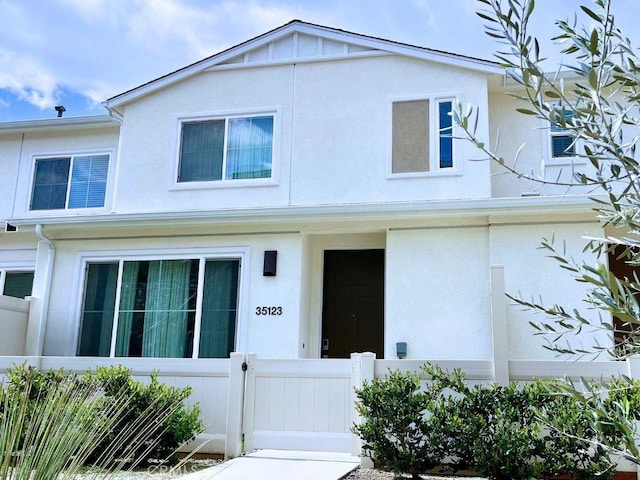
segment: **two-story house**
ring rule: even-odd
[[[478,135],[490,142],[501,130],[501,151],[510,156],[525,142],[519,167],[550,178],[576,167],[566,133],[515,113],[516,104],[501,68],[492,62],[295,21],[105,101],[108,116],[0,123],[0,168],[5,187],[0,192],[0,217],[7,223],[0,235],[0,288],[5,295],[31,296],[26,340],[12,342],[25,355],[126,357],[221,358],[236,350],[273,358],[343,358],[356,351],[374,351],[379,358],[395,358],[405,342],[407,359],[491,359],[496,347],[494,297],[518,291],[577,307],[584,290],[536,248],[543,236],[561,238],[580,259],[584,236],[603,233],[586,196],[505,175],[464,138],[450,115],[458,103],[479,107]],[[509,303],[502,335],[510,359],[552,359],[528,324],[531,314]],[[504,265],[504,290],[490,283],[491,266]],[[585,333],[588,342],[597,334]]]

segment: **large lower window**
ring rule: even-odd
[[[30,210],[41,210],[103,207],[106,190],[109,156],[105,154],[47,158],[39,158],[35,160],[35,170]]]
[[[272,173],[273,127],[273,116],[258,116],[254,117],[214,119],[199,121],[190,121],[182,123],[181,134],[178,182],[211,181],[270,178]]]
[[[452,116],[453,100],[425,99],[419,100],[393,102],[392,110],[392,174],[431,172],[454,168],[454,149]]]
[[[93,356],[198,358],[225,358],[234,350],[235,343],[238,281],[240,261],[236,259],[200,259],[125,261],[87,264],[84,300],[78,354]]]

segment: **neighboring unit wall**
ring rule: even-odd
[[[94,128],[70,128],[64,131],[29,131],[14,141],[19,144],[20,158],[20,166],[16,181],[17,185],[15,192],[16,196],[11,211],[6,213],[5,218],[18,217],[44,217],[54,215],[65,215],[74,216],[79,214],[94,213],[107,213],[111,211],[111,206],[117,159],[118,138],[119,130],[116,123],[104,123]],[[76,155],[98,154],[109,154],[108,179],[104,207],[96,208],[74,208],[50,210],[30,210],[33,186],[36,159],[46,157],[66,157]]]
[[[505,293],[514,296],[522,295],[525,300],[542,298],[546,305],[558,304],[569,310],[579,308],[584,316],[598,322],[596,315],[583,301],[587,288],[549,257],[550,252],[538,249],[543,237],[554,238],[561,252],[565,241],[568,254],[578,262],[596,263],[597,257],[582,251],[586,237],[602,235],[599,226],[592,220],[562,220],[552,223],[531,220],[527,223],[509,223],[503,218],[491,218],[489,225],[466,225],[390,230],[387,237],[386,268],[385,359],[396,359],[395,342],[407,342],[407,358],[462,359],[491,359],[493,352],[490,297],[501,292],[491,292],[489,283],[490,265],[504,265]],[[544,348],[551,339],[537,334],[529,322],[549,321],[546,317],[530,311],[506,298],[508,359],[553,359],[558,355]],[[581,335],[566,337],[575,348],[610,345],[612,341],[605,331],[584,330]]]
[[[0,225],[0,232],[5,230],[4,219],[11,217],[13,212],[18,178],[19,161],[21,156],[21,151],[23,147],[23,135],[19,133],[13,133],[9,135],[0,136],[0,167],[1,177],[3,181],[0,190],[0,218],[2,222]]]
[[[599,324],[597,313],[588,305],[582,301],[585,297],[588,287],[585,283],[577,282],[570,272],[561,268],[556,260],[549,258],[552,252],[539,248],[543,237],[550,240],[554,237],[556,246],[561,253],[565,247],[568,254],[580,265],[583,261],[593,266],[598,260],[595,255],[582,252],[587,237],[598,237],[602,235],[602,229],[593,221],[572,222],[551,224],[506,224],[495,218],[491,230],[491,263],[505,265],[505,289],[508,294],[537,302],[541,299],[547,307],[558,303],[569,312],[576,308],[587,318],[593,319],[595,325]],[[529,311],[508,299],[507,313],[509,352],[509,359],[554,359],[559,355],[543,347],[553,338],[535,335],[536,331],[529,325],[529,321],[540,322],[549,320],[546,316]],[[567,340],[575,347],[592,347],[596,345],[611,345],[612,341],[606,331],[594,331],[586,329],[579,335],[570,335],[561,341],[563,346]],[[602,321],[608,321],[605,314]]]

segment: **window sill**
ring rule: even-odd
[[[247,180],[208,181],[193,182],[173,183],[169,185],[169,191],[198,190],[221,189],[256,188],[254,187],[274,187],[280,184],[274,179],[263,180],[265,179],[249,179]]]
[[[387,179],[390,180],[421,178],[456,177],[462,176],[462,171],[454,169],[449,170],[443,170],[432,172],[422,172],[400,173],[391,173],[387,174]]]
[[[39,217],[54,216],[67,215],[71,216],[76,215],[95,214],[100,213],[107,213],[109,212],[108,208],[104,207],[88,207],[84,208],[75,208],[55,209],[51,209],[27,210],[26,215],[34,217]]]
[[[586,165],[586,160],[582,158],[578,157],[562,157],[564,158],[548,159],[545,160],[545,166],[550,167],[554,167],[559,166],[559,167],[575,165]]]

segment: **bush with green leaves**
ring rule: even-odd
[[[92,468],[86,477],[105,479],[111,478],[124,468],[131,469],[139,465],[138,461],[124,461],[134,456],[140,445],[154,446],[162,435],[162,424],[181,406],[168,402],[162,407],[147,410],[131,421],[126,416],[131,409],[133,400],[126,389],[112,392],[107,398],[97,382],[93,379],[61,371],[41,372],[31,367],[18,367],[9,373],[10,381],[0,386],[0,480],[26,480],[75,479],[89,458],[93,457]]]
[[[397,473],[411,473],[414,479],[428,468],[444,462],[454,462],[454,469],[471,468],[492,479],[501,480],[515,478],[552,477],[565,472],[580,480],[608,480],[615,472],[615,465],[602,445],[602,432],[593,426],[592,404],[599,400],[594,395],[590,401],[575,397],[562,381],[548,380],[505,386],[467,385],[464,375],[458,370],[449,372],[433,365],[426,365],[422,368],[430,381],[423,386],[423,375],[410,372],[393,371],[383,378],[377,378],[356,391],[358,411],[364,420],[352,430],[363,439],[364,449],[381,466]],[[610,444],[621,441],[617,430],[612,428],[606,439]],[[634,400],[640,402],[640,392]]]
[[[374,458],[380,467],[391,470],[397,474],[410,473],[414,479],[419,478],[418,474],[440,463],[446,450],[445,438],[441,434],[437,417],[430,413],[440,404],[439,399],[443,393],[440,384],[434,384],[426,389],[422,389],[422,376],[412,372],[390,371],[388,376],[365,383],[356,393],[357,399],[356,408],[364,422],[352,426],[352,431],[363,440],[363,449]]]
[[[113,453],[124,462],[142,464],[157,461],[175,463],[178,458],[174,454],[179,447],[195,437],[204,427],[200,419],[200,410],[197,405],[188,407],[183,402],[191,393],[191,387],[179,388],[160,383],[157,378],[157,372],[153,372],[148,383],[144,383],[133,378],[130,370],[122,366],[98,367],[96,373],[87,373],[80,376],[61,370],[39,371],[32,367],[19,366],[7,373],[10,389],[24,390],[28,383],[30,404],[27,408],[32,411],[41,408],[42,399],[46,397],[46,392],[54,386],[63,384],[71,379],[74,381],[100,392],[101,398],[106,408],[116,408],[123,398],[127,398],[126,407],[120,413],[118,429],[111,429],[95,442],[95,449],[86,459],[89,464],[98,462],[102,452],[110,445],[123,429],[131,428],[131,438],[137,436],[136,427],[147,429],[151,428],[149,424],[139,424],[139,418],[154,419],[154,428],[158,434],[135,442],[123,442]]]

